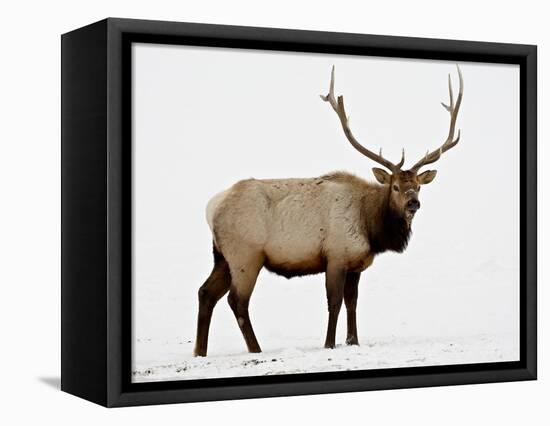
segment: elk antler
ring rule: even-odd
[[[366,148],[358,142],[352,133],[349,127],[349,117],[347,117],[344,106],[343,96],[339,95],[337,101],[334,94],[334,83],[335,69],[333,65],[331,73],[331,78],[329,92],[326,96],[320,95],[321,99],[329,103],[338,116],[340,120],[344,133],[351,144],[355,149],[367,157],[385,167],[395,173],[400,170],[404,163],[405,159],[404,148],[402,152],[402,157],[399,163],[395,164],[386,159],[382,155],[382,151],[380,148],[380,154],[375,153]]]
[[[411,170],[417,171],[424,166],[436,162],[440,158],[442,154],[455,146],[460,141],[460,130],[459,128],[456,140],[454,136],[456,122],[463,95],[463,80],[461,71],[458,65],[457,66],[459,81],[459,92],[455,105],[454,101],[453,92],[450,73],[448,77],[448,85],[450,101],[449,105],[441,104],[450,114],[450,123],[448,136],[445,142],[441,146],[441,147],[431,152],[427,152],[425,156],[414,165]]]

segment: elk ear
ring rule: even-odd
[[[419,184],[423,185],[432,182],[435,177],[437,173],[438,172],[434,170],[430,170],[424,172],[417,176]]]
[[[377,181],[381,184],[389,184],[391,180],[391,175],[383,169],[374,167],[372,170],[374,175]]]

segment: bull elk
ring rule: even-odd
[[[382,150],[377,154],[359,143],[351,131],[342,96],[334,97],[334,66],[332,70],[329,93],[321,99],[328,103],[338,117],[346,138],[357,151],[385,168],[372,168],[374,175],[379,184],[371,183],[346,172],[335,172],[317,178],[295,179],[250,179],[241,181],[211,199],[207,206],[207,219],[213,235],[214,266],[210,276],[198,291],[199,305],[197,333],[194,352],[195,356],[206,356],[209,330],[213,310],[219,299],[229,292],[228,301],[243,335],[249,352],[261,352],[250,320],[248,306],[261,267],[287,278],[324,272],[328,306],[328,326],[324,348],[334,348],[337,320],[343,301],[347,310],[347,344],[358,345],[356,321],[359,275],[372,264],[375,256],[386,251],[403,252],[407,246],[411,232],[411,223],[420,205],[418,195],[420,186],[431,182],[436,176],[436,170],[418,171],[423,167],[439,160],[443,153],[456,146],[460,138],[460,129],[455,138],[455,127],[463,95],[463,78],[457,65],[460,89],[455,103],[450,75],[448,82],[450,105],[442,104],[450,114],[450,123],[447,138],[440,147],[424,156],[408,170],[403,170],[405,159],[404,149],[399,163],[393,163],[382,156]]]

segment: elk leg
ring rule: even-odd
[[[226,294],[230,287],[231,281],[230,269],[226,261],[220,253],[215,250],[215,265],[210,275],[204,284],[200,288],[198,293],[199,303],[199,310],[197,326],[197,334],[194,352],[194,356],[206,356],[207,352],[208,338],[210,324],[213,310],[218,300]]]
[[[242,333],[249,352],[254,353],[260,353],[261,349],[257,340],[250,320],[248,307],[251,295],[255,285],[258,274],[262,266],[261,262],[252,265],[248,263],[244,266],[235,268],[232,284],[228,296],[228,302],[237,320],[238,325]]]
[[[329,265],[325,274],[327,297],[329,316],[326,338],[325,343],[325,348],[335,348],[335,343],[336,329],[338,317],[342,303],[346,276],[346,272],[344,268],[336,267],[332,267]]]
[[[347,333],[346,344],[351,345],[359,345],[357,333],[356,316],[356,309],[358,294],[358,287],[360,275],[360,272],[349,272],[346,276],[346,281],[344,289],[344,300],[347,312]]]

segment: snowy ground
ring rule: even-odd
[[[148,382],[152,381],[198,379],[216,377],[233,377],[335,371],[375,369],[488,362],[517,360],[518,346],[506,346],[511,336],[499,336],[480,335],[468,337],[428,339],[424,338],[398,338],[374,339],[359,346],[338,345],[334,350],[321,349],[322,341],[305,340],[300,342],[280,342],[280,346],[288,349],[269,349],[260,354],[250,354],[243,351],[224,355],[214,355],[203,358],[196,358],[191,355],[193,345],[192,341],[167,342],[137,341],[138,349],[141,353],[150,352],[156,356],[158,346],[162,347],[166,363],[155,360],[139,362],[133,374],[133,382]]]

